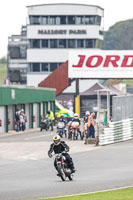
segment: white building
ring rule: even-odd
[[[85,49],[97,49],[101,48],[101,44],[103,39],[103,28],[102,23],[104,14],[104,10],[98,6],[77,4],[52,4],[46,5],[38,5],[28,6],[29,23],[27,26],[27,38],[30,44],[29,48],[27,51],[27,61],[29,67],[27,77],[27,84],[37,86],[39,82],[43,80],[56,68],[62,63],[68,60],[68,53],[70,50]]]
[[[96,49],[100,49],[103,38],[103,24],[104,10],[98,6],[91,5],[75,4],[60,4],[51,4],[35,5],[27,6],[28,14],[27,35],[26,35],[29,46],[26,50],[27,56],[27,86],[36,86],[43,80],[62,63],[68,60],[68,52],[73,50],[82,50],[89,49],[87,50]],[[14,68],[10,64],[12,60],[9,57],[9,69]]]

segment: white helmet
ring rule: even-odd
[[[86,111],[86,115],[90,115],[90,111]]]
[[[78,118],[78,114],[76,113],[74,113],[74,118]]]

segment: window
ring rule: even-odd
[[[75,41],[75,39],[72,39],[68,40],[68,48],[76,48]]]
[[[82,16],[83,15],[76,16],[70,15],[66,16],[62,15],[64,16],[29,16],[30,24],[37,25],[41,24],[44,25],[62,25],[60,24],[64,25],[68,24],[71,25],[75,24],[79,25],[86,24],[95,24],[100,25],[101,23],[101,17],[97,15],[96,17],[96,15],[92,16],[94,15],[90,15]]]
[[[77,42],[77,48],[84,48],[84,40],[82,39],[78,39]]]
[[[30,42],[32,42],[31,46],[33,47],[31,48],[40,48],[40,40],[38,39],[34,39]]]
[[[75,16],[68,16],[68,24],[75,24]]]
[[[60,25],[61,23],[61,19],[58,15],[56,18],[56,25]]]
[[[82,16],[77,16],[76,19],[76,24],[80,24],[78,25],[83,24],[84,24],[84,17]]]
[[[100,16],[96,16],[96,24],[99,25],[101,24],[101,17]]]
[[[32,72],[32,63],[29,63],[28,67],[28,71],[31,72]]]
[[[93,48],[94,47],[93,44],[93,39],[86,39],[85,42],[85,48]]]
[[[57,63],[50,63],[50,71],[54,71],[57,67]]]
[[[40,63],[34,63],[33,62],[32,67],[33,72],[40,72]]]
[[[85,16],[85,24],[94,24],[95,23],[94,20],[94,16]]]
[[[48,48],[48,40],[46,39],[42,39],[42,48]]]
[[[33,25],[37,24],[40,24],[40,16],[30,16],[30,24],[35,24]]]
[[[26,59],[27,57],[27,50],[26,52],[27,48],[26,46],[20,46],[20,56],[22,59]]]
[[[89,23],[90,24],[95,24],[95,20],[94,22],[95,17],[94,16],[90,16]]]
[[[41,19],[41,24],[43,25],[47,25],[48,23],[48,16],[42,16]]]
[[[66,48],[66,40],[64,39],[59,39],[59,44],[58,48]]]
[[[12,59],[20,59],[21,58],[20,51],[20,47],[10,47],[9,52],[11,60]]]
[[[50,26],[51,25],[55,25],[56,23],[56,16],[50,16],[49,21]]]
[[[51,39],[50,42],[50,48],[58,48],[58,40],[54,39]]]
[[[85,24],[89,24],[89,16],[85,16]]]
[[[66,24],[66,16],[60,16],[60,24]]]
[[[48,72],[49,70],[49,68],[48,63],[42,63],[42,71],[44,72]]]

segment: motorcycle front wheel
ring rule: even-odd
[[[63,182],[64,181],[66,180],[66,176],[61,165],[58,165],[57,168],[58,168],[58,172]]]

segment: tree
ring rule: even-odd
[[[109,30],[104,33],[103,49],[108,50],[132,50],[133,48],[133,30],[133,19],[129,20],[123,21],[117,23],[111,27],[110,26]]]
[[[0,57],[0,63],[5,64],[3,63],[7,63],[7,59],[4,55],[1,59]]]

